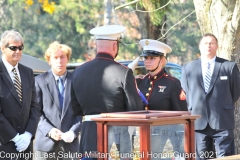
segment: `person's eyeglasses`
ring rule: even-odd
[[[23,45],[21,46],[16,47],[18,46],[10,46],[6,48],[8,48],[13,51],[17,51],[17,49],[20,51],[24,49],[24,46]]]

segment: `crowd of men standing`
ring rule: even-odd
[[[24,47],[24,41],[20,33],[14,30],[7,30],[1,36],[0,46],[2,53],[2,58],[0,62],[0,143],[1,159],[16,159],[3,156],[7,153],[32,153],[36,151],[35,159],[43,160],[58,159],[79,159],[79,157],[68,157],[58,158],[60,153],[83,153],[97,151],[97,136],[96,123],[90,118],[98,117],[100,113],[134,111],[147,109],[152,110],[189,111],[194,114],[198,114],[202,116],[195,123],[195,130],[197,159],[206,159],[206,157],[201,157],[201,153],[215,151],[217,158],[234,154],[234,104],[240,96],[240,84],[239,69],[235,63],[216,56],[218,45],[217,39],[213,34],[207,33],[200,39],[199,47],[202,57],[183,66],[181,83],[178,79],[167,74],[164,69],[166,62],[166,55],[172,51],[171,47],[159,41],[148,39],[143,39],[139,43],[143,50],[141,55],[144,59],[145,66],[149,73],[138,78],[134,77],[132,70],[114,61],[118,54],[119,46],[121,42],[121,35],[125,30],[125,26],[115,25],[96,27],[89,32],[96,37],[97,55],[93,60],[83,64],[72,73],[68,72],[66,67],[72,53],[71,49],[68,45],[55,42],[51,43],[45,53],[45,59],[52,66],[50,70],[34,78],[33,71],[29,68],[19,63]],[[81,140],[79,145],[78,137],[81,130]],[[25,159],[23,156],[17,159]],[[81,121],[84,115],[84,122]]]

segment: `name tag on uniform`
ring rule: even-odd
[[[222,76],[221,75],[220,80],[227,80],[228,79],[227,76]]]

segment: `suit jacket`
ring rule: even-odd
[[[209,88],[208,93],[205,93],[203,79],[202,74],[201,59],[195,60],[183,66],[182,71],[182,77],[181,81],[182,87],[186,93],[189,111],[193,114],[198,114],[202,116],[195,121],[195,130],[204,130],[208,123],[213,129],[234,129],[234,104],[238,99],[240,95],[240,77],[238,68],[236,64],[227,60],[217,57],[216,57],[214,70],[212,75],[211,82]]]
[[[73,110],[76,115],[90,115],[111,112],[120,112],[127,111],[142,110],[143,106],[140,96],[138,94],[136,87],[135,79],[133,75],[132,70],[114,61],[113,57],[107,54],[100,54],[98,53],[95,59],[91,61],[87,62],[76,68],[74,72],[74,76],[72,82],[72,104]],[[80,145],[80,152],[83,153],[91,151],[96,151],[97,135],[96,126],[95,122],[83,122],[83,126]]]
[[[40,108],[37,103],[36,98],[35,82],[34,79],[33,71],[29,68],[19,63],[18,67],[20,74],[22,86],[22,102],[20,102],[19,98],[10,76],[8,73],[6,68],[2,61],[0,61],[0,151],[5,151],[9,153],[12,152],[12,153],[17,152],[14,142],[10,141],[12,139],[17,135],[17,133],[21,134],[26,131],[32,133],[33,139],[35,134],[40,115]]]
[[[55,79],[51,70],[35,77],[36,83],[37,102],[39,103],[42,109],[41,111],[42,115],[41,115],[37,130],[36,136],[35,147],[34,145],[35,150],[47,152],[52,151],[61,143],[66,151],[74,152],[78,151],[79,145],[78,136],[81,129],[81,116],[74,116],[73,113],[70,101],[71,101],[70,92],[72,76],[72,73],[68,72],[66,76],[66,82],[64,100],[62,110],[61,112],[59,100],[58,95],[58,90],[56,84]],[[56,141],[48,137],[48,133],[52,128],[56,128],[62,131],[62,132],[66,132],[70,130],[74,132],[77,137],[76,137],[72,143],[66,143],[63,141]]]

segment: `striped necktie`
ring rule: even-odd
[[[211,79],[211,75],[210,64],[208,61],[207,66],[207,68],[205,76],[205,85],[204,83],[205,88],[205,92],[207,93],[210,85]]]
[[[22,101],[22,86],[18,75],[16,71],[16,68],[13,68],[12,71],[14,76],[13,79],[14,85],[18,94],[18,96],[21,103]]]

